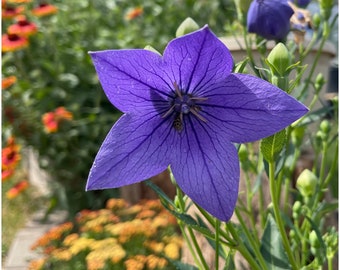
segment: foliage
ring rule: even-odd
[[[109,199],[105,209],[95,210],[83,210],[76,215],[74,222],[67,222],[53,228],[44,235],[32,246],[33,250],[40,251],[43,256],[39,259],[31,261],[29,269],[72,269],[153,269],[177,269],[169,262],[178,260],[181,255],[182,239],[176,232],[177,228],[175,218],[164,209],[158,200],[147,200],[132,206],[122,199]]]

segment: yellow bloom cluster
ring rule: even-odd
[[[181,253],[182,239],[176,233],[176,221],[162,206],[158,200],[144,201],[130,207],[127,202],[121,199],[109,199],[105,209],[92,211],[84,210],[77,214],[74,223],[68,222],[54,228],[48,232],[34,244],[33,249],[42,249],[45,256],[42,261],[32,261],[32,270],[43,269],[51,261],[59,269],[63,269],[63,265],[72,268],[72,263],[83,264],[88,270],[113,269],[176,269],[165,258],[170,258],[174,260],[180,259]],[[76,257],[76,260],[71,260]]]
[[[163,269],[168,263],[166,259],[159,257],[156,256],[151,254],[151,255],[146,256],[142,255],[137,255],[132,257],[125,261],[125,266],[127,270],[142,270],[146,268],[151,270],[156,269]]]

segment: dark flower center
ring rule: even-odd
[[[12,41],[16,41],[20,40],[20,37],[18,35],[14,34],[8,34],[8,40]]]
[[[184,124],[183,120],[183,116],[192,114],[200,120],[204,122],[208,121],[202,116],[198,113],[201,111],[201,107],[196,103],[199,102],[204,101],[208,99],[204,97],[197,97],[190,94],[182,93],[178,86],[176,82],[174,84],[175,95],[170,101],[170,107],[168,111],[162,116],[163,118],[173,113],[175,114],[174,119],[173,126],[177,132],[181,132],[183,128],[183,124]]]

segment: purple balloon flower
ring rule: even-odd
[[[289,5],[287,0],[254,0],[250,5],[247,15],[247,26],[248,32],[257,34],[269,40],[280,40],[284,39],[287,35],[290,29],[290,18],[294,13],[293,9]]]
[[[240,171],[237,151],[232,142],[243,143],[257,140],[281,130],[307,112],[306,107],[284,92],[264,80],[246,74],[232,74],[233,62],[231,54],[224,44],[207,27],[173,40],[168,44],[163,56],[150,51],[141,49],[121,50],[110,50],[90,53],[103,88],[110,102],[124,113],[109,132],[96,157],[89,175],[87,190],[114,188],[142,181],[164,171],[170,165],[175,178],[180,188],[194,201],[214,216],[224,221],[229,221],[237,201]]]

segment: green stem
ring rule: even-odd
[[[320,45],[318,49],[315,57],[311,68],[309,72],[309,75],[306,80],[306,83],[302,91],[301,92],[300,96],[304,96],[303,95],[307,90],[309,83],[310,83],[317,65],[318,65],[318,61],[321,55],[323,48],[325,44],[328,39],[329,33],[330,31],[322,36],[322,39]],[[338,16],[334,16],[334,18],[332,22],[331,23],[329,28],[332,29],[336,21]]]
[[[215,250],[215,269],[218,269],[219,267],[219,257],[220,239],[220,234],[219,236],[220,228],[220,224],[221,222],[217,219],[215,219]]]
[[[193,256],[195,257],[197,255],[200,261],[200,263],[199,264],[197,259],[196,263],[197,265],[201,265],[201,267],[199,268],[209,270],[209,267],[203,255],[201,248],[200,248],[195,235],[194,234],[193,229],[188,226],[185,226],[188,228],[186,228],[189,233],[190,239],[191,239],[191,243],[193,246],[193,248],[189,251],[191,251]],[[181,190],[176,185],[177,196],[181,212],[185,212],[185,202],[183,198],[183,194]],[[183,228],[182,232],[185,233],[185,230],[183,225],[182,224]],[[189,241],[186,242],[189,244]],[[183,223],[181,222],[180,222],[181,224]]]
[[[256,257],[258,260],[260,265],[263,270],[267,269],[267,266],[259,249],[260,245],[260,242],[256,236],[256,238],[251,235],[249,230],[246,225],[240,213],[236,207],[235,211],[235,215],[236,214],[241,226],[242,227],[245,234],[255,253]]]
[[[255,270],[263,270],[258,264],[254,257],[248,250],[240,238],[238,233],[236,231],[231,222],[225,223],[228,230],[231,234],[236,241],[237,239],[238,244],[236,248],[239,251],[249,264],[250,265],[250,269]]]
[[[275,174],[275,162],[270,160],[269,165],[269,175],[270,187],[270,191],[275,218],[276,221],[281,235],[284,247],[293,270],[299,270],[300,268],[297,264],[291,249],[287,235],[285,230],[283,221],[281,217],[279,206],[279,202],[277,196],[276,184],[275,179],[274,172]]]

